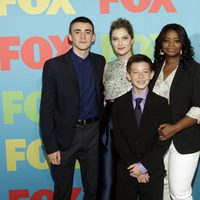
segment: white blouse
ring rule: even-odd
[[[153,91],[154,92],[159,95],[168,99],[169,105],[170,103],[170,98],[169,94],[171,85],[174,77],[177,70],[178,66],[176,68],[171,74],[170,73],[166,79],[164,79],[163,70],[163,68],[165,64],[166,63],[164,63],[161,70],[159,75],[154,86]],[[198,107],[191,107],[187,113],[186,115],[192,118],[197,119],[197,122],[199,125],[200,121],[200,108]]]

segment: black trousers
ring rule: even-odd
[[[131,179],[135,179],[132,181],[119,178],[117,180],[116,192],[117,200],[138,200],[138,196],[139,198],[139,200],[163,200],[163,192],[164,176],[162,175],[158,175],[155,177],[150,177],[150,179],[149,183],[138,183],[136,179],[131,177]]]
[[[57,166],[55,165],[51,165],[51,171],[52,177],[54,181],[54,195],[53,200],[71,200],[71,196],[73,184],[73,180],[75,167],[76,158],[80,164],[81,175],[84,194],[83,200],[96,200],[97,183],[98,175],[98,152],[99,130],[99,122],[95,122],[87,125],[76,127],[76,134],[73,142],[69,150],[61,152],[61,164]]]

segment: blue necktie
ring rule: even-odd
[[[136,98],[135,101],[136,101],[135,114],[137,125],[138,126],[139,126],[142,114],[142,112],[140,104],[142,100],[142,98]]]

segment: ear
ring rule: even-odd
[[[96,34],[94,33],[93,32],[92,41],[93,42],[95,42],[96,38]]]
[[[69,32],[68,37],[68,42],[71,46],[73,42],[72,40],[72,36]]]
[[[73,42],[72,36],[70,32],[68,35],[68,37],[71,43]]]
[[[127,71],[126,73],[126,77],[128,81],[131,81],[131,78],[129,73]]]
[[[150,75],[150,79],[152,79],[154,75],[154,71],[152,70]]]

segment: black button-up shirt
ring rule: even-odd
[[[70,55],[72,59],[73,65],[74,65],[78,83],[79,87],[80,101],[80,108],[79,119],[86,119],[96,117],[98,116],[97,101],[97,94],[95,86],[95,82],[93,70],[92,62],[90,54],[84,59],[78,56],[74,53],[72,49],[70,51]]]

